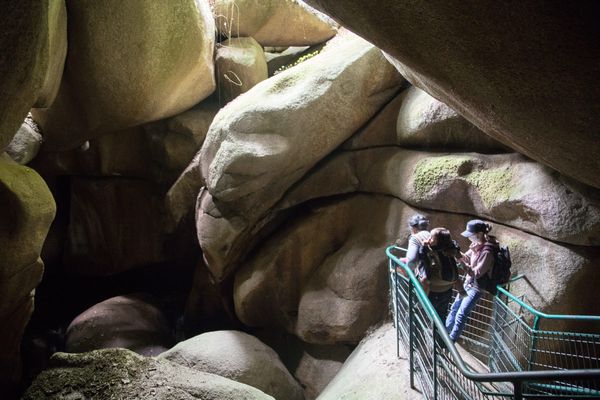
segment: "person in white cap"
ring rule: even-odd
[[[483,289],[478,283],[478,279],[491,272],[494,264],[495,254],[499,249],[499,245],[495,237],[488,235],[492,228],[491,225],[481,220],[476,219],[468,222],[465,230],[461,235],[468,238],[471,242],[469,249],[463,256],[460,261],[464,264],[464,269],[467,274],[463,285],[467,295],[457,295],[450,309],[445,325],[450,337],[453,341],[457,340],[465,327],[470,313],[476,305],[482,294]]]

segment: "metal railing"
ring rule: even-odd
[[[392,304],[397,335],[397,354],[403,348],[409,358],[411,387],[417,389],[416,382],[426,399],[477,399],[600,398],[600,332],[579,333],[540,329],[543,323],[570,320],[599,323],[600,316],[549,315],[539,312],[501,286],[496,296],[484,296],[472,313],[470,317],[462,339],[471,354],[482,362],[484,371],[474,365],[473,360],[466,361],[446,332],[445,327],[414,274],[395,253],[407,250],[391,245],[386,251],[389,261],[389,277],[392,294]]]

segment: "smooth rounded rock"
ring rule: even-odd
[[[295,0],[211,0],[216,23],[219,33],[227,38],[242,37],[252,37],[264,46],[297,46],[317,44],[326,41],[336,34],[334,21],[303,3]]]
[[[261,390],[277,399],[299,400],[303,399],[302,389],[283,365],[276,352],[253,336],[237,331],[215,331],[202,334],[177,344],[175,347],[160,355],[158,359],[166,359],[198,371],[208,372],[249,385]]]
[[[56,102],[47,110],[33,109],[35,120],[42,126],[46,149],[61,150],[77,147],[87,140],[107,132],[115,131],[174,115],[191,107],[212,93],[215,89],[213,55],[215,26],[207,0],[177,0],[166,2],[157,2],[146,0],[118,1],[68,0],[69,50],[66,63],[66,71]]]
[[[214,400],[275,400],[270,396],[255,388],[212,374],[196,371],[166,360],[144,357],[126,349],[106,349],[80,354],[55,353],[50,360],[50,368],[41,373],[23,395],[22,400],[79,398],[86,397],[101,400],[108,400],[116,397],[132,399],[143,394],[159,400],[170,400],[174,399],[189,400],[199,399]]]
[[[146,295],[125,295],[111,298],[94,305],[76,317],[69,325],[66,332],[65,351],[71,353],[82,353],[94,350],[110,348],[125,348],[145,356],[156,356],[169,348],[173,340],[167,320],[160,309]]]

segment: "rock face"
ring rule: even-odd
[[[0,159],[0,222],[0,284],[0,322],[4,328],[0,332],[0,340],[3,345],[0,351],[0,387],[5,394],[8,387],[18,379],[20,371],[19,349],[22,335],[33,310],[33,291],[42,278],[43,264],[39,258],[43,244],[56,210],[54,200],[48,188],[40,176],[31,169]]]
[[[436,149],[446,151],[473,151],[485,153],[494,153],[510,151],[510,149],[485,134],[445,104],[433,98],[423,91],[413,86],[403,91],[393,100],[371,121],[344,144],[343,148],[356,149],[380,146],[398,145],[404,147],[422,149],[430,151]]]
[[[300,382],[304,386],[305,400],[312,400],[318,397],[318,396],[338,373],[342,367],[345,360],[349,356],[350,350],[344,347],[338,346],[334,347],[330,346],[317,346],[313,345],[307,347],[300,357],[296,370],[294,371],[294,375]]]
[[[334,149],[352,134],[388,100],[392,97],[401,82],[400,78],[378,50],[358,37],[346,37],[313,58],[270,79],[261,83],[229,104],[218,113],[209,131],[199,159],[208,190],[198,203],[197,214],[198,237],[209,269],[219,280],[227,275],[233,257],[241,255],[236,253],[244,231],[257,229],[256,223],[268,208],[275,203],[288,188],[323,157]],[[222,242],[215,232],[227,232],[228,241]],[[233,217],[226,221],[220,215],[240,216],[232,225]],[[350,114],[338,110],[354,110]]]
[[[240,37],[252,37],[264,46],[296,46],[317,44],[326,41],[335,35],[335,29],[333,25],[333,21],[301,2],[294,0],[265,0],[261,1],[251,0],[211,0],[216,23],[219,33],[227,38]]]
[[[485,155],[474,153],[432,153],[404,150],[389,147],[342,153],[331,158],[311,174],[307,174],[303,181],[287,193],[285,199],[277,206],[282,209],[325,195],[362,191],[389,194],[418,207],[480,216],[554,240],[577,245],[599,245],[598,236],[600,228],[600,193],[596,190],[586,187],[516,153],[493,155]]]
[[[210,125],[219,109],[218,102],[207,100],[188,110],[169,119],[147,124],[144,128],[147,135],[146,139],[149,153],[153,166],[153,172],[154,180],[162,183],[173,184],[191,162],[203,143]]]
[[[51,360],[51,368],[41,373],[23,396],[24,400],[44,399],[91,398],[102,400],[118,397],[123,398],[133,398],[146,393],[154,399],[165,400],[175,399],[190,400],[194,399],[213,400],[275,400],[257,389],[219,376],[190,369],[168,361],[143,357],[125,349],[109,349],[80,354],[55,353]]]
[[[142,295],[129,295],[114,297],[97,304],[88,309],[78,316],[70,323],[66,333],[65,351],[71,353],[79,353],[108,348],[126,348],[144,356],[155,356],[165,351],[171,346],[173,339],[170,334],[168,322],[160,309]]]
[[[86,145],[76,149],[67,151],[41,151],[30,165],[46,177],[51,176],[65,176],[112,177],[122,177],[149,179],[153,171],[148,148],[148,139],[143,129],[138,126],[104,135],[95,139],[90,140]]]
[[[138,180],[122,178],[98,179],[74,178],[71,184],[71,203],[69,233],[65,253],[65,269],[72,272],[88,275],[106,276],[144,265],[161,262],[165,259],[163,218],[164,208],[161,195],[157,193],[154,185]]]
[[[386,258],[382,250],[399,236],[403,236],[408,217],[419,211],[390,196],[357,194],[349,197],[331,197],[328,203],[320,205],[303,205],[304,210],[278,230],[246,261],[235,275],[234,298],[237,316],[247,325],[259,327],[275,327],[282,328],[310,343],[350,343],[359,341],[370,326],[378,322],[385,313],[387,290]],[[524,232],[494,223],[494,232],[500,241],[511,249],[514,274],[526,274],[530,283],[515,287],[515,293],[525,294],[530,302],[539,309],[553,312],[578,309],[580,313],[598,313],[597,307],[591,297],[591,285],[600,283],[593,266],[599,249],[561,245]],[[469,216],[461,214],[428,211],[433,226],[443,226],[455,233],[462,231]],[[468,243],[464,238],[457,237],[462,247],[467,249]]]
[[[499,3],[467,5],[460,1],[429,2],[421,1],[411,3],[386,1],[367,7],[360,1],[310,0],[306,2],[317,7],[381,48],[399,61],[398,66],[410,81],[457,111],[485,132],[514,149],[579,181],[600,188],[600,160],[597,156],[600,149],[596,131],[600,123],[600,87],[589,84],[600,79],[596,60],[600,58],[600,47],[595,39],[600,35],[600,27],[596,22],[600,16],[600,5],[595,2],[548,5],[544,2],[514,4],[509,7]],[[439,38],[452,38],[452,46]]]
[[[66,34],[66,12],[64,0],[6,2],[2,7],[2,12],[8,24],[0,30],[0,51],[4,56],[0,62],[0,102],[0,151],[4,150],[15,134],[30,108],[35,104],[39,107],[48,107],[54,100],[62,74],[67,47]]]
[[[302,389],[287,370],[275,352],[259,340],[252,336],[238,331],[216,331],[202,334],[180,343],[168,351],[160,355],[158,359],[166,359],[198,371],[211,373],[255,387],[277,399],[303,400]]]
[[[390,197],[357,195],[348,199],[308,208],[307,212],[286,223],[285,227],[276,232],[235,275],[234,298],[237,316],[247,325],[262,327],[281,327],[311,344],[358,343],[368,328],[382,318],[387,308],[387,291],[386,260],[382,249],[393,241],[404,221],[402,217],[405,207],[404,203]]]
[[[405,358],[396,358],[396,331],[392,324],[388,323],[380,327],[365,337],[344,364],[341,370],[325,389],[317,398],[317,400],[336,400],[341,399],[364,400],[391,399],[391,400],[422,399],[422,394],[410,388],[410,382],[408,373],[409,365]]]
[[[69,52],[66,63],[66,72],[56,101],[49,110],[34,110],[34,119],[42,125],[47,149],[62,149],[75,147],[92,137],[174,115],[189,108],[213,92],[215,87],[213,72],[214,23],[207,0],[178,0],[160,4],[146,0],[98,2],[97,1],[67,1],[69,12]]]
[[[268,78],[268,72],[267,65],[263,49],[253,38],[233,38],[220,43],[217,49],[215,62],[219,94],[220,100],[225,103],[230,101],[242,93],[246,92],[256,84]]]

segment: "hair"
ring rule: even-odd
[[[437,237],[437,247],[440,249],[448,249],[453,247],[452,237],[450,232],[447,228],[439,227],[431,230],[430,235],[431,233],[431,238],[432,242]]]

